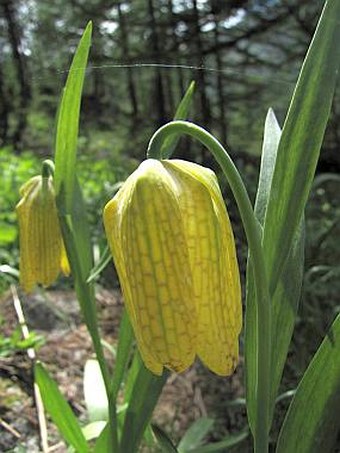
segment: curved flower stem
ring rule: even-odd
[[[49,159],[45,159],[42,163],[41,174],[43,178],[47,178],[50,176],[54,176],[55,166],[52,160]]]
[[[228,153],[220,143],[208,132],[202,128],[192,123],[184,121],[173,121],[158,129],[149,142],[147,154],[148,158],[162,159],[161,150],[163,141],[171,134],[187,134],[198,140],[210,150],[221,167],[227,179],[238,206],[250,250],[252,267],[256,288],[258,335],[256,390],[256,420],[254,436],[256,453],[267,453],[268,449],[269,417],[269,406],[271,363],[271,308],[263,252],[261,242],[261,228],[256,218],[246,189],[239,173]]]

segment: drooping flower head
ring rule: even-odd
[[[117,194],[106,206],[104,212],[105,228],[119,277],[126,305],[142,357],[147,367],[154,373],[160,375],[165,367],[179,373],[192,364],[196,355],[213,371],[221,376],[233,373],[238,360],[238,336],[241,329],[242,317],[239,273],[232,230],[228,216],[215,174],[210,170],[199,165],[179,160],[162,160],[148,159],[130,176]]]
[[[57,278],[61,270],[67,276],[70,272],[62,237],[57,211],[52,176],[46,175],[42,176],[35,176],[22,186],[20,190],[21,199],[16,207],[19,223],[20,259],[20,283],[25,292],[30,292],[36,284],[41,284],[45,286],[51,285]]]

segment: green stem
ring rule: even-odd
[[[47,159],[43,161],[41,169],[41,174],[43,178],[49,178],[51,175],[53,178],[54,174],[55,168],[53,161],[49,159]]]
[[[119,453],[117,431],[116,402],[112,395],[112,387],[110,375],[105,358],[99,332],[96,307],[93,288],[92,284],[87,283],[87,274],[85,274],[79,260],[79,254],[77,244],[73,232],[71,216],[61,216],[61,226],[66,249],[71,266],[71,271],[74,276],[76,292],[88,330],[90,334],[98,362],[101,370],[108,400],[108,404],[110,437],[111,443],[108,447],[108,453]]]
[[[227,179],[236,201],[241,217],[246,235],[251,256],[252,268],[254,275],[258,305],[257,306],[257,319],[258,345],[257,356],[256,423],[254,433],[255,453],[267,453],[268,449],[269,421],[270,395],[271,353],[271,309],[265,265],[261,241],[261,228],[256,218],[246,189],[239,173],[228,153],[220,143],[208,132],[202,128],[192,123],[184,121],[173,121],[158,129],[150,141],[147,153],[148,158],[162,159],[161,150],[165,139],[171,134],[186,134],[198,140],[210,150],[221,167]]]

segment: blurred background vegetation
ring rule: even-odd
[[[115,191],[119,182],[124,180],[144,157],[148,140],[155,129],[172,118],[177,105],[192,79],[196,81],[196,92],[190,118],[211,131],[228,147],[253,198],[258,174],[264,118],[269,107],[273,108],[282,126],[296,79],[323,5],[321,0],[123,0],[0,0],[0,292],[4,292],[11,281],[15,281],[15,271],[18,267],[18,236],[15,209],[20,185],[39,171],[41,158],[52,156],[56,110],[73,53],[88,20],[93,20],[94,30],[89,67],[87,71],[82,106],[79,146],[79,172],[86,199],[96,250],[103,250],[104,244],[101,213],[103,205]],[[339,200],[340,176],[340,95],[338,87],[318,169],[318,174],[306,214],[307,221],[306,270],[300,313],[282,388],[293,388],[335,315],[340,309],[340,205]],[[189,158],[218,170],[211,158],[199,145],[183,139],[175,156]],[[229,205],[238,245],[241,267],[245,266],[246,246],[238,214],[227,187],[222,187]],[[117,284],[116,280],[112,283],[112,270],[107,278],[105,272],[101,283],[109,288]]]

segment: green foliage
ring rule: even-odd
[[[286,333],[286,337],[280,345],[276,343],[273,355],[275,366],[282,369],[294,321],[292,313],[291,297],[285,295],[286,285],[291,283],[290,269],[285,269],[283,265],[292,267],[292,272],[300,273],[301,259],[301,252],[294,257],[293,252],[294,242],[298,243],[297,236],[313,178],[332,102],[336,81],[336,76],[340,61],[340,56],[336,50],[340,35],[340,30],[333,18],[340,16],[340,3],[335,1],[328,1],[326,5],[317,30],[301,71],[283,129],[276,156],[272,177],[269,181],[270,189],[263,226],[263,247],[269,284],[270,294],[273,298],[272,325],[272,338],[276,339],[280,333],[282,324],[289,323],[290,327]],[[262,329],[262,319],[257,319],[253,292],[248,291],[246,329],[246,361],[248,410],[250,423],[253,430],[260,413],[255,414],[256,399],[257,377],[257,361],[262,352],[257,345],[259,333],[256,329]],[[271,375],[271,382],[274,390],[280,373],[276,373],[276,379]],[[271,406],[276,395],[272,391]],[[299,283],[295,285],[295,295],[298,290]],[[253,276],[251,272],[248,277],[251,282]],[[282,293],[277,297],[277,291]],[[272,153],[276,152],[274,147]]]
[[[38,384],[43,401],[46,409],[65,440],[79,453],[88,453],[89,451],[87,443],[79,425],[77,419],[73,413],[71,408],[60,392],[55,382],[51,378],[40,362],[35,364],[35,380]]]
[[[70,215],[74,207],[73,193],[75,192],[76,180],[76,174],[75,170],[78,135],[81,95],[84,81],[86,65],[90,46],[91,44],[92,24],[90,21],[82,37],[71,65],[59,108],[57,120],[57,124],[55,150],[55,165],[56,169],[54,178],[56,195],[59,202],[59,208],[63,215]]]
[[[197,138],[211,150],[226,174],[238,204],[251,249],[247,274],[246,365],[247,405],[249,425],[254,437],[256,452],[267,452],[268,434],[280,381],[296,317],[303,275],[304,213],[331,105],[340,57],[336,49],[340,32],[334,17],[340,17],[339,2],[329,0],[301,72],[282,133],[272,112],[268,114],[265,130],[260,175],[255,205],[255,218],[241,179],[229,156],[213,136],[189,122],[179,121],[163,128],[163,132],[174,126],[175,135],[167,135],[160,149],[166,154],[171,152],[182,132]],[[57,200],[65,243],[82,312],[93,342],[97,360],[84,374],[89,424],[82,428],[57,386],[40,363],[35,365],[35,375],[46,409],[66,442],[79,452],[89,452],[89,441],[95,439],[94,452],[136,453],[143,438],[151,445],[155,444],[150,431],[150,419],[168,375],[154,376],[145,368],[133,346],[133,332],[126,312],[122,317],[113,376],[105,358],[98,328],[93,281],[107,261],[105,251],[97,267],[93,267],[92,239],[102,251],[105,245],[101,223],[101,211],[104,204],[136,164],[124,155],[124,142],[120,141],[111,148],[111,133],[96,132],[90,141],[85,137],[78,138],[80,102],[91,35],[89,24],[77,49],[67,80],[58,116],[56,146],[56,174]],[[321,447],[330,449],[338,426],[340,363],[338,357],[340,330],[338,317],[313,359],[297,389],[280,434],[277,451],[281,453],[318,451]],[[325,297],[325,283],[335,281],[335,297],[339,287],[339,248],[335,234],[339,229],[340,213],[335,188],[330,201],[322,187],[339,183],[338,177],[324,178],[314,184],[312,202],[308,210],[307,231],[311,232],[305,281],[305,310],[309,310],[315,327],[324,309],[318,300]],[[0,188],[4,208],[0,213],[0,249],[2,264],[0,272],[8,275],[17,265],[15,221],[13,214],[19,185],[30,176],[38,173],[38,160],[30,153],[23,153],[19,158],[6,149],[0,156],[0,167],[4,175],[4,186]],[[219,441],[204,445],[204,439],[212,430],[213,421],[209,418],[200,418],[190,427],[176,447],[164,430],[154,425],[153,432],[164,451],[205,453],[223,451],[244,441],[250,434],[248,427]],[[22,343],[16,330],[10,338],[0,337],[0,355],[7,356],[19,348],[27,348],[37,343],[37,337],[33,336]],[[186,118],[192,95],[190,88],[177,113],[178,118]],[[108,399],[94,402],[91,387],[98,389],[99,382]],[[327,314],[332,317],[340,308],[329,303]],[[118,391],[123,391],[124,405],[117,406]],[[15,168],[8,168],[1,156],[6,156]],[[314,256],[321,251],[322,258],[318,263]],[[320,325],[320,338],[326,326]],[[41,130],[47,126],[42,119]],[[321,227],[317,232],[316,220]]]
[[[11,334],[10,336],[6,336],[0,332],[0,358],[9,357],[13,355],[18,352],[26,351],[27,349],[32,348],[37,349],[44,344],[45,340],[42,336],[37,334],[34,332],[30,332],[27,338],[23,339],[21,329],[19,325]],[[5,321],[4,319],[0,318],[0,328],[2,327]]]
[[[289,453],[293,451],[304,453],[315,453],[321,451],[331,451],[338,432],[339,423],[338,418],[340,407],[340,362],[339,358],[340,338],[340,315],[338,315],[305,373],[297,389],[283,424],[277,446],[277,453]]]

